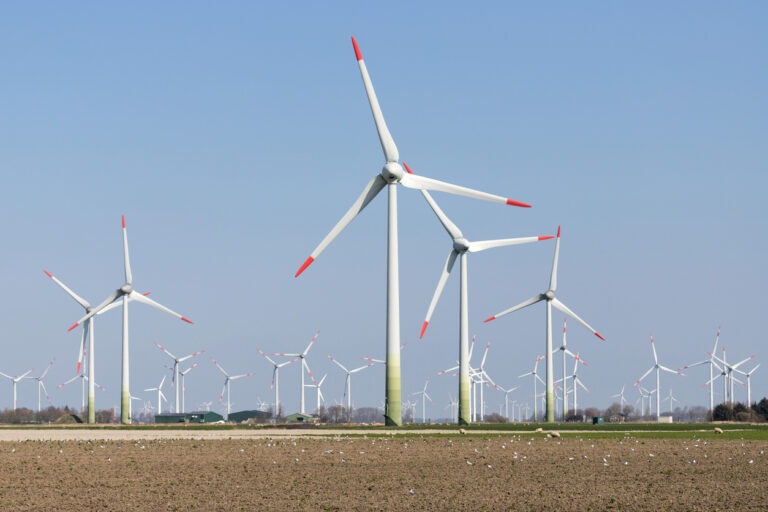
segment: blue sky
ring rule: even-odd
[[[766,6],[754,1],[725,6],[716,2],[528,6],[503,2],[468,7],[462,2],[291,4],[177,2],[63,5],[52,2],[0,6],[0,137],[2,261],[0,268],[5,343],[0,371],[16,375],[58,357],[47,381],[54,403],[79,404],[79,389],[52,390],[73,374],[79,334],[65,331],[82,311],[41,272],[46,268],[94,304],[122,283],[121,213],[126,215],[135,286],[195,321],[193,327],[138,305],[131,309],[132,393],[149,399],[166,363],[155,341],[178,353],[207,350],[188,380],[188,406],[217,399],[223,380],[207,356],[214,356],[232,373],[255,371],[258,375],[232,385],[235,409],[255,407],[256,396],[269,401],[270,367],[256,352],[300,351],[318,328],[322,332],[308,359],[315,374],[329,373],[324,392],[330,404],[341,399],[344,375],[327,360],[328,353],[352,366],[364,355],[384,356],[386,200],[378,197],[299,280],[292,274],[382,166],[383,159],[349,38],[356,35],[402,159],[420,174],[533,203],[528,211],[435,194],[438,202],[471,240],[549,234],[562,224],[559,297],[609,339],[603,344],[571,321],[568,345],[590,363],[580,373],[591,392],[579,404],[606,407],[623,384],[629,387],[652,363],[648,338],[653,333],[662,362],[674,368],[706,358],[719,324],[730,361],[754,354],[762,361],[765,218],[762,205],[768,147]],[[417,335],[451,242],[417,192],[400,189],[400,237],[404,399],[431,378],[429,416],[442,416],[457,381],[433,373],[453,365],[458,351],[458,275],[451,280],[423,341]],[[554,244],[548,242],[470,255],[470,332],[491,345],[487,370],[501,386],[522,385],[513,399],[532,402],[528,383],[517,379],[544,350],[544,307],[538,305],[484,326],[482,319],[547,288]],[[98,400],[99,409],[119,403],[120,315],[115,312],[97,320],[97,381],[108,389]],[[662,394],[670,387],[685,405],[707,404],[705,368],[683,377],[662,376]],[[354,376],[355,405],[377,404],[383,397],[384,376],[380,366]],[[281,397],[289,412],[298,409],[297,369],[283,372]],[[20,405],[37,404],[33,381],[19,386]],[[768,374],[758,370],[753,379],[753,398],[766,395]],[[11,385],[0,380],[0,408],[10,407]],[[497,410],[503,396],[491,393],[491,411]]]

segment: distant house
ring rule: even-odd
[[[223,421],[223,416],[213,411],[197,411],[183,414],[167,413],[155,415],[155,424],[161,424],[195,423],[214,423]]]

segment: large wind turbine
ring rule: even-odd
[[[273,367],[272,379],[270,389],[274,388],[275,396],[274,415],[275,419],[281,416],[279,397],[279,369],[296,361],[296,359],[292,359],[288,361],[278,364],[259,348],[258,351]]]
[[[661,365],[658,361],[657,353],[655,347],[653,336],[651,336],[650,341],[653,353],[654,361],[654,365],[650,368],[636,381],[635,385],[639,386],[642,380],[653,371],[656,370],[656,414],[657,420],[660,416],[660,405],[661,401],[660,380],[660,371],[663,371],[679,375],[684,375],[679,371],[673,370],[665,366]]]
[[[421,190],[423,196],[452,240],[452,247],[441,273],[438,283],[421,329],[420,338],[424,336],[432,315],[441,296],[457,258],[459,259],[460,277],[459,334],[459,406],[458,423],[464,425],[471,423],[471,415],[469,410],[470,398],[470,387],[468,349],[469,342],[468,329],[468,291],[467,254],[493,248],[524,244],[550,239],[554,236],[541,236],[472,242],[466,239],[461,231],[448,217],[438,205],[429,192]],[[404,164],[406,170],[412,174],[410,168]],[[481,417],[485,416],[481,409]]]
[[[606,341],[603,337],[588,324],[572,311],[555,296],[557,285],[557,274],[561,231],[558,225],[551,276],[548,290],[543,293],[538,294],[525,301],[486,319],[485,323],[541,301],[546,301],[546,350],[545,354],[550,355],[552,351],[552,326],[551,319],[553,306],[557,309],[576,320],[600,339]],[[554,385],[552,357],[547,357],[546,366],[546,421],[550,423],[554,422]]]
[[[300,366],[300,412],[303,416],[305,413],[305,391],[304,372],[306,371],[314,383],[314,379],[312,373],[306,360],[307,355],[319,335],[319,329],[310,341],[305,349],[302,353],[273,353],[272,355],[283,357],[293,357],[297,358],[301,361]]]
[[[337,360],[333,358],[330,354],[327,358],[340,367],[345,373],[345,385],[344,394],[347,400],[347,407],[348,415],[351,415],[352,400],[351,396],[351,378],[352,374],[356,373],[365,369],[373,366],[375,363],[370,363],[366,365],[350,370],[349,370]]]
[[[377,195],[386,186],[388,190],[388,221],[386,334],[387,346],[385,421],[387,425],[402,425],[402,401],[400,357],[399,278],[397,212],[397,184],[399,183],[408,188],[434,190],[508,205],[530,207],[525,203],[420,176],[412,175],[405,172],[400,162],[399,152],[386,124],[361,52],[354,37],[352,42],[366,92],[385,158],[385,164],[382,170],[371,179],[355,202],[304,262],[295,274],[297,278],[346,227]]]
[[[175,413],[180,414],[179,381],[179,363],[206,352],[203,350],[197,351],[185,356],[179,357],[178,358],[169,351],[168,351],[166,347],[155,342],[156,347],[170,357],[174,362],[172,370],[173,372],[173,378],[172,382],[175,388]]]
[[[122,229],[124,256],[125,283],[114,291],[100,304],[92,309],[82,318],[70,327],[69,331],[84,323],[116,301],[122,298],[123,316],[122,341],[122,374],[121,397],[121,423],[130,424],[131,420],[131,410],[129,366],[129,338],[128,303],[130,299],[149,305],[191,324],[192,321],[142,294],[135,291],[132,284],[132,275],[129,256],[128,243],[125,219],[122,215]]]
[[[28,376],[35,369],[31,369],[19,376],[11,376],[4,373],[0,372],[0,376],[4,377],[10,380],[12,384],[13,394],[13,410],[15,411],[17,408],[17,385],[20,381]]]
[[[90,425],[95,423],[95,413],[96,409],[95,404],[95,363],[94,354],[95,318],[91,316],[83,325],[82,335],[78,358],[76,373],[79,374],[81,370],[83,356],[86,352],[88,356],[87,368],[88,366],[88,416],[87,421]],[[83,307],[86,313],[90,313],[93,309],[89,302],[78,295],[57,278],[48,271],[44,269],[44,273],[50,278],[79,304]],[[119,302],[114,302],[101,310],[98,314],[102,314],[120,305]],[[85,347],[86,339],[88,344],[87,351]]]
[[[715,361],[715,355],[720,336],[720,328],[718,327],[712,351],[709,355],[708,359],[687,365],[682,368],[687,369],[705,364],[709,365],[710,377],[708,382],[710,387],[710,412],[714,410],[714,368],[721,370]]]

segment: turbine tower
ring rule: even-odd
[[[277,418],[281,416],[279,396],[279,369],[296,361],[298,359],[292,359],[288,361],[278,364],[259,348],[258,351],[273,367],[272,379],[270,389],[274,388],[275,396],[274,417]]]
[[[679,375],[684,375],[679,371],[673,370],[659,363],[653,337],[651,335],[650,341],[653,353],[654,361],[654,365],[650,368],[636,381],[635,385],[639,386],[642,380],[653,371],[656,371],[656,414],[657,420],[660,416],[660,405],[661,401],[660,380],[660,371],[663,371]]]
[[[385,121],[364,60],[354,36],[352,43],[386,162],[383,169],[370,180],[361,194],[341,219],[313,251],[296,272],[295,277],[299,276],[346,227],[386,186],[388,193],[387,292],[386,309],[386,357],[385,418],[386,424],[398,426],[402,424],[402,403],[400,349],[400,324],[397,196],[397,185],[401,184],[407,188],[435,190],[503,204],[526,207],[530,205],[502,197],[419,176],[412,175],[405,172],[400,162],[399,152]]]
[[[546,301],[546,349],[545,354],[550,355],[552,351],[552,324],[551,319],[553,306],[558,310],[576,320],[600,339],[606,341],[602,336],[558,299],[555,294],[557,287],[557,274],[561,231],[558,225],[551,276],[548,290],[543,293],[538,294],[525,301],[486,319],[485,323],[541,301]],[[546,366],[546,420],[549,424],[554,422],[554,391],[553,362],[551,357],[547,357]]]
[[[205,350],[197,351],[185,356],[179,357],[178,358],[169,351],[166,347],[155,342],[156,347],[170,357],[174,362],[172,370],[173,372],[173,377],[172,382],[175,388],[175,413],[178,414],[180,413],[179,380],[180,373],[179,368],[180,363],[205,352]]]
[[[219,402],[223,401],[225,390],[226,392],[227,401],[226,406],[226,415],[228,420],[230,412],[231,407],[230,394],[230,382],[236,380],[254,375],[254,372],[251,372],[232,376],[228,374],[214,358],[210,358],[214,364],[221,372],[225,377],[224,384],[220,396]]]
[[[25,378],[33,379],[37,381],[38,385],[38,413],[42,412],[41,411],[41,396],[44,391],[47,401],[50,402],[50,397],[45,386],[43,381],[56,359],[55,356],[49,363],[49,364],[40,376],[34,377],[29,376]]]
[[[176,317],[185,322],[192,324],[191,320],[160,304],[135,290],[132,283],[132,273],[130,263],[125,217],[122,215],[122,230],[124,257],[125,282],[122,286],[114,291],[100,304],[91,310],[68,329],[70,331],[82,324],[112,304],[122,299],[123,315],[122,340],[122,367],[121,400],[121,422],[126,425],[131,423],[131,411],[129,363],[129,341],[128,304],[130,299],[149,305]]]
[[[272,355],[283,357],[293,357],[297,358],[301,361],[300,376],[300,412],[303,416],[305,413],[305,389],[304,372],[306,371],[314,383],[313,375],[306,360],[307,354],[314,344],[319,335],[319,329],[310,341],[305,349],[302,353],[273,353]]]
[[[351,414],[352,401],[351,394],[351,378],[352,374],[356,373],[365,369],[373,366],[375,363],[370,363],[366,365],[350,370],[349,370],[337,360],[332,357],[334,356],[328,355],[329,360],[339,366],[345,373],[345,387],[344,394],[346,398],[347,402],[347,412],[349,417]]]

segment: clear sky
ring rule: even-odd
[[[232,386],[234,409],[255,408],[257,397],[269,402],[270,367],[256,352],[301,351],[317,329],[322,332],[307,359],[316,375],[329,374],[323,389],[329,405],[342,398],[343,376],[326,355],[356,367],[362,355],[384,357],[386,199],[379,196],[298,280],[293,273],[384,163],[350,40],[356,36],[402,159],[420,174],[530,202],[534,208],[523,210],[435,194],[438,203],[471,240],[550,234],[563,225],[558,297],[608,338],[604,344],[574,322],[569,323],[569,347],[590,363],[579,372],[592,393],[579,395],[580,405],[608,406],[623,384],[632,403],[638,395],[630,386],[652,363],[649,336],[654,335],[662,364],[675,368],[706,358],[719,325],[730,362],[757,354],[753,364],[764,360],[766,217],[763,204],[768,156],[768,7],[762,2],[549,3],[544,7],[506,1],[469,6],[466,2],[230,2],[183,2],[111,3],[13,2],[0,5],[0,134],[3,344],[0,371],[16,375],[58,358],[46,381],[55,404],[79,405],[80,389],[53,390],[74,373],[79,333],[65,331],[83,311],[41,272],[46,268],[94,304],[123,283],[120,214],[126,214],[135,287],[195,321],[193,327],[140,304],[131,308],[132,394],[150,399],[168,361],[152,344],[157,340],[179,355],[206,348],[188,379],[188,408],[217,399],[224,380],[208,358],[214,355],[230,373],[258,372]],[[458,274],[452,278],[423,341],[417,336],[451,242],[417,191],[400,189],[400,237],[404,400],[430,380],[430,417],[447,416],[448,394],[457,395],[456,378],[434,375],[458,357]],[[532,404],[530,381],[517,379],[544,350],[544,308],[542,303],[486,325],[481,320],[547,288],[553,242],[470,255],[470,332],[491,347],[486,369],[501,386],[522,385],[512,398]],[[97,397],[99,409],[119,405],[120,314],[116,311],[97,320],[97,382],[108,389]],[[662,395],[671,387],[683,405],[707,405],[706,368],[696,368],[685,378],[662,375]],[[382,366],[353,376],[355,405],[379,405],[385,388]],[[298,410],[297,366],[282,372],[281,393],[287,412]],[[768,395],[768,367],[753,376],[753,399]],[[33,380],[19,386],[19,405],[37,405]],[[11,385],[1,380],[0,408],[10,407]],[[497,411],[503,396],[491,392],[489,412]],[[563,316],[554,314],[554,332],[559,334]]]

